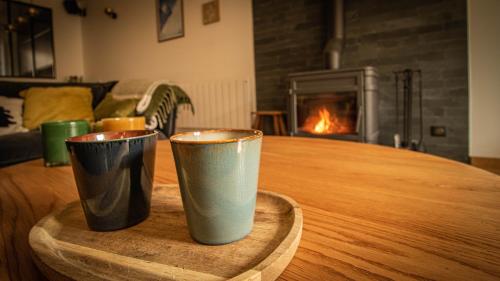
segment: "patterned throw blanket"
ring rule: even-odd
[[[117,83],[113,88],[111,92],[113,98],[118,100],[129,99],[135,99],[139,100],[136,107],[136,115],[146,116],[146,129],[154,129],[158,128],[162,129],[167,120],[168,116],[177,105],[184,105],[189,107],[194,114],[194,110],[190,98],[180,87],[174,85],[170,85],[167,80],[124,80]]]

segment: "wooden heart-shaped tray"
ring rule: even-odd
[[[121,230],[109,232],[95,232],[88,229],[79,201],[71,203],[61,210],[51,214],[41,220],[31,229],[29,240],[36,264],[50,280],[224,280],[228,279],[241,280],[275,280],[289,263],[295,253],[301,237],[303,219],[301,209],[292,199],[275,193],[262,191],[258,192],[254,226],[252,232],[242,240],[219,246],[213,246],[198,244],[189,236],[178,185],[164,185],[154,187],[150,216],[140,224]]]

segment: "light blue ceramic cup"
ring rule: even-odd
[[[229,243],[243,238],[252,231],[257,191],[262,135],[262,131],[252,130],[208,130],[174,135],[170,139],[176,167],[181,194],[189,231],[193,239],[201,243],[214,245]]]

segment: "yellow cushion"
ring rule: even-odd
[[[131,99],[117,100],[113,98],[112,94],[107,94],[105,98],[98,104],[94,111],[94,115],[96,120],[100,120],[104,118],[117,117],[131,117],[135,115],[136,106],[140,99]]]
[[[34,87],[23,91],[19,94],[25,99],[24,103],[23,126],[29,129],[34,129],[44,122],[60,120],[85,120],[92,122],[94,119],[92,107],[92,94],[90,88],[78,87]]]

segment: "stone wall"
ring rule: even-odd
[[[424,115],[424,141],[428,152],[434,154],[462,161],[467,161],[468,153],[467,29],[466,10],[466,0],[407,0],[403,1],[381,0],[345,0],[345,31],[346,41],[341,63],[342,67],[357,67],[369,65],[376,67],[379,71],[379,126],[381,130],[380,143],[391,145],[395,130],[394,81],[393,71],[408,68],[421,69],[423,73]],[[257,93],[258,109],[286,109],[286,75],[293,72],[322,69],[325,67],[323,49],[326,37],[326,1],[308,0],[304,1],[262,0],[254,0],[254,29]],[[446,126],[447,137],[430,137],[430,129],[432,125]],[[417,120],[414,121],[414,137],[417,132]]]
[[[302,1],[292,0],[254,0],[253,5],[256,81],[257,105],[259,110],[274,109],[287,110],[286,95],[288,86],[285,79],[288,73],[322,69],[326,66],[323,57],[323,49],[326,31],[325,0],[306,0]]]

